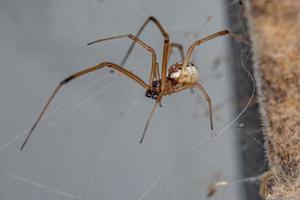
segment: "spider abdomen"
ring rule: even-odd
[[[188,84],[197,82],[198,76],[198,70],[196,66],[194,64],[190,63],[189,62],[185,69],[184,67],[183,69],[182,64],[176,63],[176,64],[170,67],[168,71],[169,72],[168,77],[178,83],[183,84]]]

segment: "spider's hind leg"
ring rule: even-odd
[[[159,30],[164,38],[168,38],[169,36],[163,27],[160,23],[155,17],[151,16],[149,16],[145,22],[142,25],[139,29],[136,35],[134,36],[137,38],[139,38],[141,34],[144,29],[148,24],[151,21],[156,25]],[[121,63],[121,65],[124,65],[126,62],[134,47],[136,42],[134,40],[131,45],[127,51]]]

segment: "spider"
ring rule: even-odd
[[[209,117],[211,130],[213,130],[212,109],[211,99],[201,84],[197,82],[198,76],[198,69],[194,64],[190,62],[191,55],[196,47],[204,43],[217,37],[229,34],[230,35],[240,40],[239,36],[228,30],[219,31],[204,38],[196,41],[190,45],[185,56],[184,55],[183,46],[178,43],[171,42],[169,35],[158,20],[151,15],[142,25],[135,36],[131,34],[117,36],[101,39],[86,44],[89,45],[104,41],[125,38],[132,40],[132,43],[120,65],[110,62],[103,62],[75,73],[66,78],[60,82],[51,95],[33,125],[24,141],[20,149],[22,151],[35,128],[55,96],[62,86],[64,86],[71,81],[88,73],[107,67],[120,72],[135,82],[146,90],[145,95],[147,97],[155,100],[155,104],[151,111],[147,121],[141,138],[139,143],[142,143],[144,138],[150,121],[158,105],[161,105],[162,98],[166,95],[171,95],[186,89],[191,89],[195,88],[200,90],[203,94],[208,104]],[[151,54],[152,64],[148,83],[144,82],[139,76],[122,67],[124,65],[136,43],[140,45]],[[161,76],[159,69],[159,64],[157,61],[156,53],[153,48],[148,45],[139,38],[140,35],[149,22],[153,22],[157,26],[163,37],[163,51],[161,67]],[[172,65],[167,69],[170,53],[175,47],[180,51],[181,57],[181,61]]]

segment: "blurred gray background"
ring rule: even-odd
[[[234,119],[247,103],[249,96],[236,103],[235,89],[232,85],[233,75],[229,69],[236,68],[242,71],[240,65],[233,62],[232,51],[228,36],[213,40],[200,47],[194,52],[192,60],[200,71],[199,81],[203,84],[213,101],[215,130],[211,131],[208,117],[207,104],[200,92],[193,94],[188,90],[163,99],[163,107],[158,109],[151,122],[143,144],[138,143],[146,121],[154,102],[150,99],[144,97],[144,90],[132,81],[118,73],[110,73],[110,69],[104,69],[75,80],[62,89],[53,102],[22,153],[18,150],[45,102],[58,83],[72,73],[104,61],[120,63],[131,41],[126,39],[105,42],[87,47],[86,43],[96,39],[122,34],[135,33],[148,16],[152,15],[158,18],[170,35],[172,41],[182,43],[186,49],[194,41],[212,33],[228,28],[227,16],[229,7],[238,5],[238,1],[208,0],[164,1],[128,0],[121,1],[113,0],[53,0],[49,1],[29,0],[0,0],[0,89],[1,95],[0,112],[0,200],[37,199],[63,199],[148,200],[153,199],[192,200],[205,199],[212,183],[225,180],[233,183],[225,187],[217,188],[216,193],[209,199],[224,199],[239,200],[245,196],[241,185],[234,182],[242,178],[236,130],[244,127],[247,123],[233,123],[229,128],[223,129]],[[137,45],[125,66],[146,80],[150,71],[150,54]],[[162,51],[162,38],[157,28],[151,23],[145,30],[140,38],[156,49],[158,56]],[[171,64],[181,58],[175,50],[171,58]],[[220,134],[215,140],[209,136]],[[244,70],[245,79],[250,79]]]

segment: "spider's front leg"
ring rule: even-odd
[[[142,32],[149,22],[152,21],[157,27],[161,33],[164,38],[164,39],[169,38],[169,36],[167,32],[165,30],[161,24],[155,17],[151,16],[149,16],[145,22],[142,25],[139,29],[136,35],[134,36],[137,38],[139,38]],[[126,62],[133,49],[135,45],[136,41],[133,41],[131,45],[127,51],[121,63],[121,65],[124,65]]]
[[[239,41],[247,45],[250,45],[249,41],[246,40],[242,37],[236,34],[231,31],[227,30],[222,30],[224,31],[220,31],[205,37],[203,39],[197,40],[190,46],[188,50],[183,63],[183,67],[186,68],[187,65],[195,48],[196,47],[208,41],[216,38],[221,36],[228,35],[229,35]]]
[[[155,77],[159,74],[158,69],[158,64],[156,60],[156,54],[153,48],[148,45],[137,37],[131,34],[128,34],[126,35],[113,36],[113,37],[99,39],[88,43],[87,45],[91,45],[96,43],[105,41],[119,39],[124,38],[128,38],[134,41],[133,45],[136,42],[142,46],[145,49],[149,52],[151,53],[152,60],[151,69],[149,80],[149,84],[150,86]],[[122,63],[121,65],[123,65]]]
[[[70,82],[70,81],[75,79],[81,76],[89,73],[94,71],[102,69],[104,67],[109,67],[114,69],[122,73],[129,78],[133,80],[145,89],[149,88],[149,87],[143,80],[133,73],[116,64],[109,62],[104,62],[97,65],[78,72],[71,75],[65,79],[60,82],[51,95],[43,108],[37,119],[29,132],[20,149],[22,151],[35,128],[47,109],[57,93],[61,88],[63,86]]]

